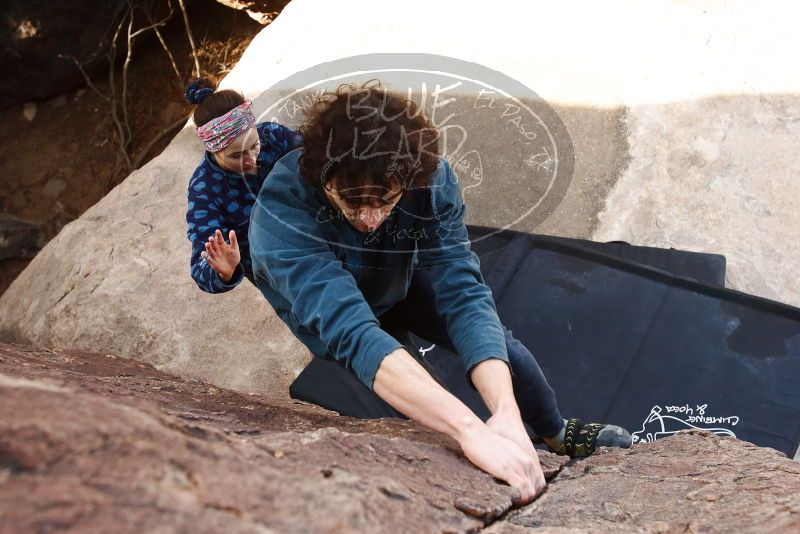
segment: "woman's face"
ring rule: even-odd
[[[213,153],[217,163],[220,167],[229,172],[241,174],[256,174],[257,157],[260,151],[260,143],[258,133],[255,127],[252,127],[238,136],[225,148],[217,152]]]

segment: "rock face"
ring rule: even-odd
[[[86,532],[198,531],[203,532],[378,532],[472,532],[509,510],[515,491],[472,467],[458,452],[458,444],[403,420],[359,421],[319,409],[260,396],[248,396],[163,374],[150,366],[110,355],[42,350],[2,344],[0,356],[0,532],[39,532],[57,528]],[[545,470],[551,477],[564,461],[543,452]]]
[[[606,200],[606,207],[598,216],[600,222],[594,236],[598,240],[619,239],[662,246],[721,252],[727,257],[727,285],[800,307],[800,289],[789,281],[795,270],[786,266],[800,264],[800,243],[784,233],[790,228],[800,228],[800,214],[792,202],[799,192],[795,170],[800,166],[800,155],[794,148],[800,140],[800,99],[793,95],[708,97],[699,101],[664,105],[643,105],[634,107],[628,118],[631,163]],[[781,263],[777,258],[785,258],[788,264]]]
[[[38,253],[29,266],[3,295],[0,307],[0,328],[10,340],[37,340],[42,344],[78,348],[96,347],[127,357],[135,357],[165,369],[242,391],[288,396],[288,386],[308,361],[309,353],[280,320],[258,290],[246,280],[233,291],[218,296],[203,293],[189,275],[190,243],[186,236],[185,208],[188,179],[203,154],[194,133],[187,128],[173,141],[169,150],[129,177],[100,202],[69,224]]]
[[[800,527],[800,466],[773,451],[703,433],[685,434],[626,450],[602,450],[593,458],[569,463],[544,451],[539,454],[550,486],[531,506],[511,511],[514,490],[468,464],[453,441],[404,420],[355,420],[315,407],[259,395],[245,395],[161,373],[149,365],[107,354],[0,345],[0,532],[40,532],[58,529],[85,532],[193,531],[198,532],[474,532],[490,525],[489,532],[790,532]]]
[[[628,450],[604,450],[592,457],[564,468],[544,495],[525,509],[515,511],[486,531],[492,533],[541,532],[629,532],[646,533],[701,532],[752,532],[781,534],[800,531],[800,464],[788,460],[779,453],[730,438],[713,438],[705,431],[688,431],[663,440],[635,446]]]
[[[253,97],[258,114],[274,102],[257,98],[274,84],[312,65],[373,51],[424,52],[475,62],[517,79],[549,102],[563,121],[574,146],[575,171],[564,198],[540,225],[524,219],[514,229],[550,234],[721,253],[728,258],[728,286],[800,306],[800,294],[792,266],[800,264],[800,246],[796,237],[800,215],[791,202],[800,195],[800,183],[795,179],[800,135],[800,71],[790,68],[800,35],[792,25],[794,4],[766,10],[746,1],[714,5],[692,2],[637,4],[621,0],[588,6],[584,3],[496,2],[477,17],[460,2],[411,0],[390,17],[381,16],[367,0],[337,3],[294,0],[258,35],[224,83]],[[153,363],[157,368],[242,391],[283,395],[309,355],[249,283],[221,296],[204,295],[189,278],[185,215],[187,182],[203,152],[188,125],[161,155],[136,172],[61,233],[44,248],[0,299],[0,337],[36,344],[107,351]],[[529,198],[532,185],[510,134],[471,106],[456,107],[457,117],[483,161],[486,179],[467,195],[467,223],[492,225],[508,203],[497,198]],[[571,20],[570,30],[540,21]],[[420,12],[436,25],[420,24]]]

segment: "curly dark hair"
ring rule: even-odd
[[[336,91],[324,91],[304,110],[306,119],[300,130],[303,136],[303,153],[299,159],[300,170],[304,180],[310,185],[317,188],[334,186],[339,195],[351,205],[355,196],[364,197],[367,191],[381,195],[394,188],[393,181],[404,191],[427,186],[438,164],[440,134],[415,102],[399,94],[383,89],[379,83],[372,87],[371,80],[358,87],[348,84],[339,85]]]

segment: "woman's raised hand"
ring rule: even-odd
[[[205,251],[200,254],[211,266],[225,283],[229,282],[236,268],[240,261],[240,253],[237,238],[234,230],[230,230],[229,235],[229,243],[225,242],[221,232],[218,228],[214,235],[210,236],[208,240],[205,244]]]

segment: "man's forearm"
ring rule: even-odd
[[[450,435],[458,442],[466,458],[475,466],[519,489],[521,503],[528,503],[545,488],[545,480],[536,453],[525,431],[518,412],[497,413],[485,424],[468,407],[438,384],[428,373],[405,349],[399,348],[388,355],[381,361],[373,383],[373,390],[392,406],[412,419],[434,430]],[[508,403],[508,397],[513,402],[513,394],[510,390],[510,373],[506,367],[507,382],[504,377],[501,369],[484,361],[472,369],[478,372],[477,381],[486,392],[485,398],[499,411]],[[505,362],[499,360],[500,365],[505,366]]]
[[[483,425],[482,421],[462,402],[438,384],[431,376],[405,349],[400,348],[387,355],[382,361],[374,378],[373,391],[393,407],[411,419],[432,429],[446,434],[459,441],[468,433]]]
[[[470,378],[492,414],[500,412],[510,414],[519,413],[519,409],[514,396],[510,371],[507,363],[500,359],[492,358],[483,361],[473,367],[470,374]]]

